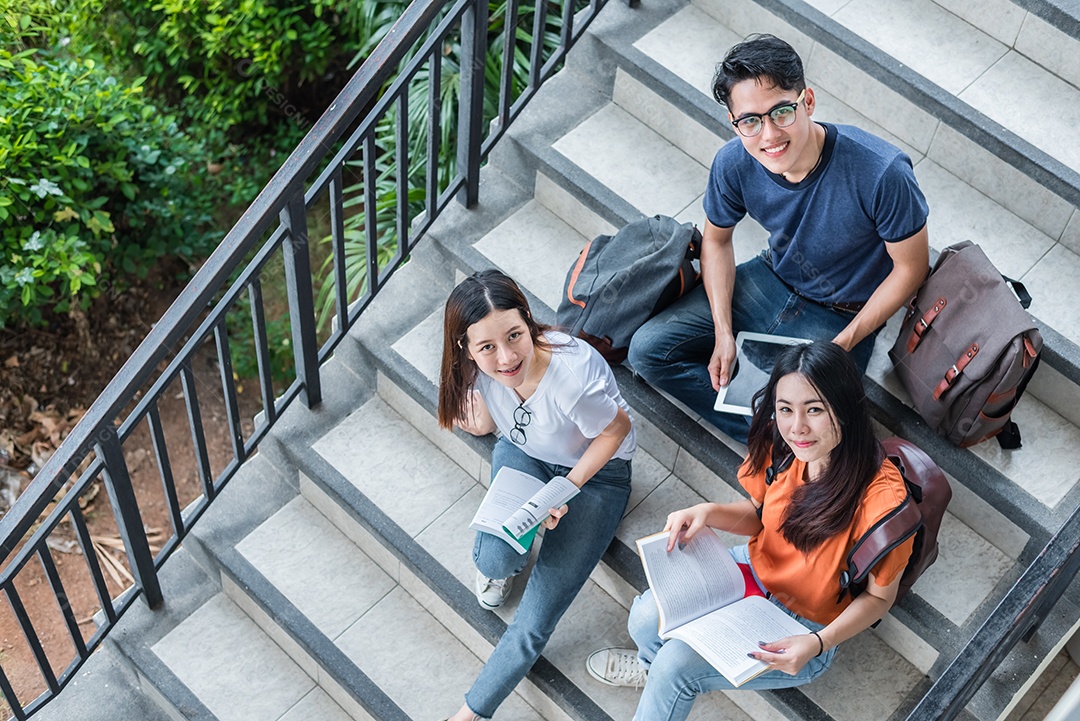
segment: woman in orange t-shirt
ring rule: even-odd
[[[737,562],[749,565],[762,591],[785,612],[801,621],[812,632],[763,642],[750,656],[770,664],[770,669],[739,687],[754,690],[794,687],[811,681],[829,668],[837,645],[872,625],[890,609],[912,549],[912,539],[897,547],[872,569],[866,590],[854,599],[840,591],[839,575],[851,547],[875,522],[901,504],[907,494],[902,477],[889,461],[874,435],[860,375],[846,352],[830,341],[788,347],[779,355],[766,387],[756,394],[746,457],[738,476],[750,498],[727,504],[704,503],[670,514],[664,530],[672,532],[667,551],[709,527],[750,537],[748,544],[730,550]],[[633,603],[628,626],[638,650],[603,649],[588,658],[589,674],[607,684],[645,686],[635,717],[636,721],[685,720],[698,694],[733,687],[723,676],[682,641],[659,639],[657,607],[649,589]],[[777,447],[777,473],[770,484],[765,478],[773,463],[773,447]]]

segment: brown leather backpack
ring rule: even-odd
[[[935,562],[938,555],[938,535],[944,514],[952,495],[951,488],[944,473],[922,449],[909,441],[895,436],[881,440],[887,457],[900,471],[908,491],[906,498],[898,507],[880,520],[855,543],[846,559],[847,567],[840,570],[840,592],[837,604],[849,593],[855,598],[865,589],[870,571],[891,551],[911,537],[916,536],[911,555],[902,575],[894,604],[904,597],[924,571]],[[766,472],[766,485],[771,484],[776,475],[789,467],[794,457],[790,454],[781,461],[774,456],[772,465]]]
[[[908,593],[915,582],[927,568],[935,562],[938,555],[937,537],[944,514],[952,495],[951,488],[944,473],[922,449],[909,441],[894,436],[882,440],[888,459],[899,469],[908,489],[908,494],[903,503],[877,523],[858,540],[847,556],[848,568],[840,572],[841,591],[839,602],[847,592],[855,597],[865,589],[869,572],[890,551],[914,535],[915,541],[908,563],[902,575],[895,603]]]
[[[1003,278],[978,245],[965,241],[943,249],[930,275],[912,299],[899,335],[889,354],[895,365],[895,371],[910,396],[915,409],[931,428],[963,448],[995,436],[1002,448],[1019,448],[1020,434],[1010,415],[1037,367],[1043,341],[1033,318],[1026,311],[1032,300],[1021,283]]]

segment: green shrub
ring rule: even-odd
[[[205,153],[198,141],[181,132],[174,117],[163,113],[143,96],[142,79],[121,83],[91,59],[68,59],[62,53],[33,48],[15,52],[11,43],[0,49],[0,327],[18,321],[41,322],[43,308],[63,313],[74,303],[84,307],[107,286],[122,287],[125,276],[143,276],[160,256],[170,254],[190,259],[200,258],[212,249],[217,236],[209,231],[215,190],[205,182]]]
[[[84,34],[106,40],[100,49],[108,55],[109,61],[146,77],[152,93],[181,108],[187,118],[226,130],[242,129],[246,133],[288,121],[307,130],[352,74],[346,68],[356,55],[369,52],[408,3],[401,0],[372,1],[326,0],[303,4],[288,0],[143,0],[79,0],[89,24]]]

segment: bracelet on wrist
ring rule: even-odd
[[[822,639],[817,631],[811,631],[810,633],[818,640],[819,644],[819,649],[818,653],[814,657],[816,658],[821,656],[824,651],[824,644]]]

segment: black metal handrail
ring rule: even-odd
[[[46,690],[24,705],[5,668],[0,664],[0,688],[16,719],[26,719],[56,696],[140,594],[152,609],[163,603],[158,569],[295,398],[312,407],[321,401],[320,367],[429,226],[455,196],[469,207],[477,202],[480,167],[487,154],[547,78],[551,76],[607,0],[564,0],[562,4],[508,2],[496,118],[484,117],[485,63],[488,46],[488,6],[486,0],[417,0],[410,5],[93,404],[0,522],[0,585],[38,667]],[[155,554],[151,548],[124,454],[124,443],[144,421],[148,426],[173,532]],[[97,479],[103,480],[134,583],[113,599],[79,499]],[[243,437],[227,314],[246,294],[249,301],[263,412],[251,435]],[[271,373],[262,277],[279,258],[284,272],[296,379],[276,397]],[[169,459],[170,445],[160,415],[159,400],[177,381],[181,385],[197,462],[201,496],[182,508]],[[233,458],[217,475],[212,472],[193,361],[211,338],[218,366]],[[15,584],[32,560],[38,559],[66,626],[73,652],[59,671],[36,631],[33,618]],[[84,639],[48,542],[63,522],[69,522],[100,606],[97,631]],[[318,340],[308,220],[317,203],[328,203],[337,324],[320,347]],[[364,231],[366,242],[366,291],[352,299],[346,286],[345,169],[354,165],[362,158]],[[409,190],[409,90],[419,71],[428,72],[426,171],[423,214],[410,223]],[[384,154],[395,167],[397,202],[392,230],[377,227],[375,173]],[[440,92],[447,38],[460,39],[458,118],[444,118]],[[528,74],[523,90],[515,93],[512,62],[522,18],[532,18]],[[439,181],[440,131],[447,122],[454,127],[456,170],[450,178]],[[377,125],[389,116],[396,122],[393,151],[377,146]],[[387,264],[378,263],[378,242],[386,231],[397,235],[396,254]],[[559,35],[553,43],[545,42],[550,19],[558,19]]]
[[[1029,640],[1052,610],[1080,570],[1080,511],[1066,521],[1029,566],[907,717],[907,721],[947,721],[957,718],[979,689],[1001,665],[1018,642]]]

